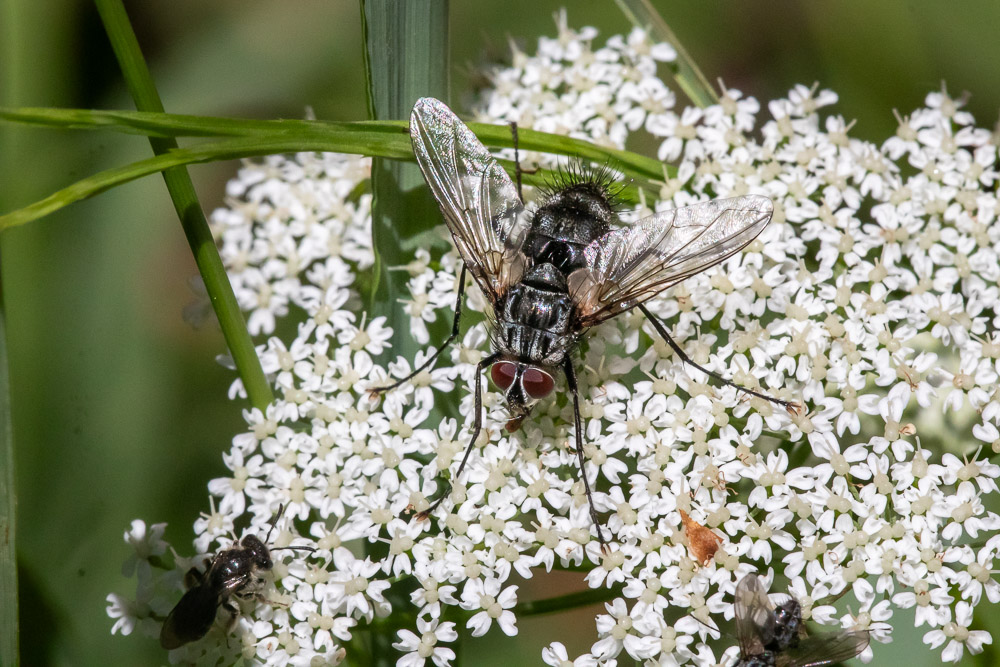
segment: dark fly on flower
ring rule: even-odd
[[[740,657],[733,667],[816,667],[853,658],[865,650],[870,640],[869,632],[863,630],[843,631],[806,636],[800,602],[790,597],[776,607],[770,600],[756,575],[747,573],[738,583],[735,594],[735,615]]]
[[[565,375],[574,408],[576,448],[590,510],[602,548],[606,547],[584,466],[578,383],[571,355],[590,327],[637,307],[681,359],[720,382],[791,409],[792,404],[737,385],[694,363],[671,338],[663,324],[645,307],[645,302],[686,278],[718,264],[748,245],[768,224],[774,207],[768,197],[752,195],[714,201],[656,214],[625,227],[617,219],[613,189],[605,170],[577,169],[545,194],[537,206],[526,210],[518,189],[498,162],[444,103],[427,97],[417,101],[410,116],[410,135],[416,160],[441,209],[463,262],[451,336],[418,368],[408,376],[374,391],[381,393],[397,387],[428,367],[458,335],[467,270],[492,305],[491,338],[493,351],[477,365],[474,422],[471,441],[452,480],[460,477],[482,426],[482,372],[489,367],[492,381],[504,392],[510,417],[505,429],[513,433],[530,414],[535,403],[553,393],[559,369]],[[425,518],[447,495],[449,484],[438,499],[420,515]]]
[[[160,640],[161,646],[166,649],[174,649],[205,636],[215,621],[219,608],[224,608],[228,614],[227,631],[231,629],[239,614],[239,608],[231,598],[266,600],[262,595],[263,582],[257,572],[272,570],[273,564],[270,551],[291,550],[316,551],[310,547],[276,547],[268,548],[267,543],[274,528],[284,511],[285,506],[281,506],[272,522],[264,541],[253,535],[245,535],[238,544],[219,552],[211,559],[206,561],[206,570],[202,574],[194,567],[186,573],[185,579],[188,589],[168,615],[161,629]]]

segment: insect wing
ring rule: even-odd
[[[771,219],[773,204],[766,196],[748,195],[737,198],[714,200],[649,216],[630,226],[612,230],[588,245],[584,252],[588,267],[575,271],[569,278],[570,293],[578,307],[582,325],[589,327],[634,307],[684,279],[720,263],[745,247],[760,233]]]
[[[735,615],[737,636],[742,657],[760,655],[773,637],[775,621],[774,608],[757,576],[753,574],[747,574],[738,582],[735,594]]]
[[[521,215],[524,206],[510,177],[476,137],[444,103],[432,98],[422,98],[415,104],[410,117],[410,134],[416,160],[441,210],[464,262],[485,294],[494,301],[511,284],[520,278],[525,263],[520,252],[527,226]]]
[[[164,649],[174,649],[203,637],[210,629],[216,617],[220,601],[219,595],[206,585],[197,585],[186,592],[167,617],[161,629],[160,642]]]
[[[795,647],[790,647],[779,654],[777,662],[778,667],[816,667],[850,659],[855,657],[867,648],[870,640],[868,631],[847,631],[843,632],[819,634],[802,639]]]

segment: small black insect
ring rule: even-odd
[[[791,597],[776,606],[770,601],[756,574],[747,574],[738,582],[735,594],[735,615],[740,657],[733,667],[815,667],[853,658],[865,650],[870,640],[869,632],[860,630],[844,631],[806,636],[800,603]]]
[[[245,535],[238,545],[221,551],[211,559],[206,559],[206,571],[202,574],[194,567],[185,574],[185,583],[188,589],[167,617],[161,629],[160,642],[164,649],[174,649],[205,636],[215,621],[219,608],[223,607],[229,615],[227,630],[231,630],[239,614],[239,608],[231,598],[265,600],[261,594],[263,583],[257,573],[274,568],[270,552],[278,550],[293,550],[316,551],[310,547],[278,547],[269,549],[266,545],[274,528],[284,511],[282,505],[272,522],[264,541],[253,535]]]
[[[774,207],[767,197],[755,195],[712,201],[653,215],[626,227],[619,222],[608,170],[574,169],[532,209],[526,210],[518,189],[500,164],[443,102],[425,97],[416,103],[410,116],[410,133],[415,158],[441,210],[463,261],[452,332],[434,354],[408,376],[375,391],[379,393],[393,389],[427,368],[458,335],[467,270],[492,306],[491,337],[493,351],[477,365],[474,426],[471,441],[452,480],[460,476],[482,427],[482,372],[489,366],[491,379],[505,394],[510,417],[505,429],[513,433],[529,415],[535,403],[554,392],[556,372],[563,371],[573,401],[577,453],[581,470],[585,471],[577,378],[571,354],[590,327],[637,307],[681,359],[720,382],[789,408],[792,404],[734,384],[694,363],[672,339],[663,325],[643,304],[673,285],[724,260],[750,243],[768,224]],[[607,546],[593,502],[589,480],[584,472],[583,479],[592,517],[602,549]],[[448,495],[449,482],[438,499],[419,516],[426,517]]]

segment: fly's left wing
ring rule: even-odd
[[[218,594],[208,586],[199,584],[187,591],[168,615],[161,629],[160,642],[162,647],[169,650],[174,649],[205,636],[215,621],[221,600]]]
[[[410,118],[410,135],[416,160],[443,214],[463,261],[487,297],[494,303],[507,287],[518,279],[525,266],[520,250],[527,226],[521,215],[524,207],[509,176],[468,127],[441,101],[431,98],[421,98],[414,106]]]
[[[774,607],[756,575],[751,573],[744,576],[737,584],[734,599],[736,630],[742,658],[760,655],[764,651],[764,647],[773,640],[775,623]]]
[[[829,633],[819,634],[802,639],[795,647],[791,647],[780,653],[777,662],[778,667],[817,667],[850,659],[855,657],[867,648],[870,638],[868,631],[855,630],[835,633]]]
[[[610,231],[587,246],[584,251],[587,267],[574,271],[569,278],[570,293],[577,305],[581,323],[585,327],[590,327],[647,301],[671,286],[725,260],[748,245],[767,225],[773,213],[773,204],[768,197],[756,195],[709,201],[647,217],[630,226]]]

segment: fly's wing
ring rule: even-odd
[[[174,649],[203,637],[211,627],[216,617],[220,602],[219,595],[206,585],[197,585],[186,592],[167,617],[161,629],[160,642],[164,649]]]
[[[432,98],[421,98],[414,106],[410,118],[410,135],[416,160],[441,210],[463,260],[482,290],[494,303],[507,287],[518,279],[525,266],[520,250],[527,226],[520,215],[524,208],[514,184],[504,170],[476,137],[444,103]]]
[[[581,323],[585,327],[592,326],[644,302],[671,286],[728,258],[749,244],[767,225],[773,212],[773,203],[766,197],[755,194],[734,198],[709,201],[647,217],[630,226],[610,231],[587,246],[584,251],[587,267],[574,271],[569,278],[570,293],[577,305]]]
[[[760,655],[774,636],[774,608],[756,575],[747,573],[738,583],[735,593],[735,616],[737,637],[743,657]]]
[[[786,649],[780,653],[777,662],[778,667],[816,667],[851,659],[866,649],[870,640],[868,631],[847,631],[843,632],[820,634],[803,639],[794,647]]]

